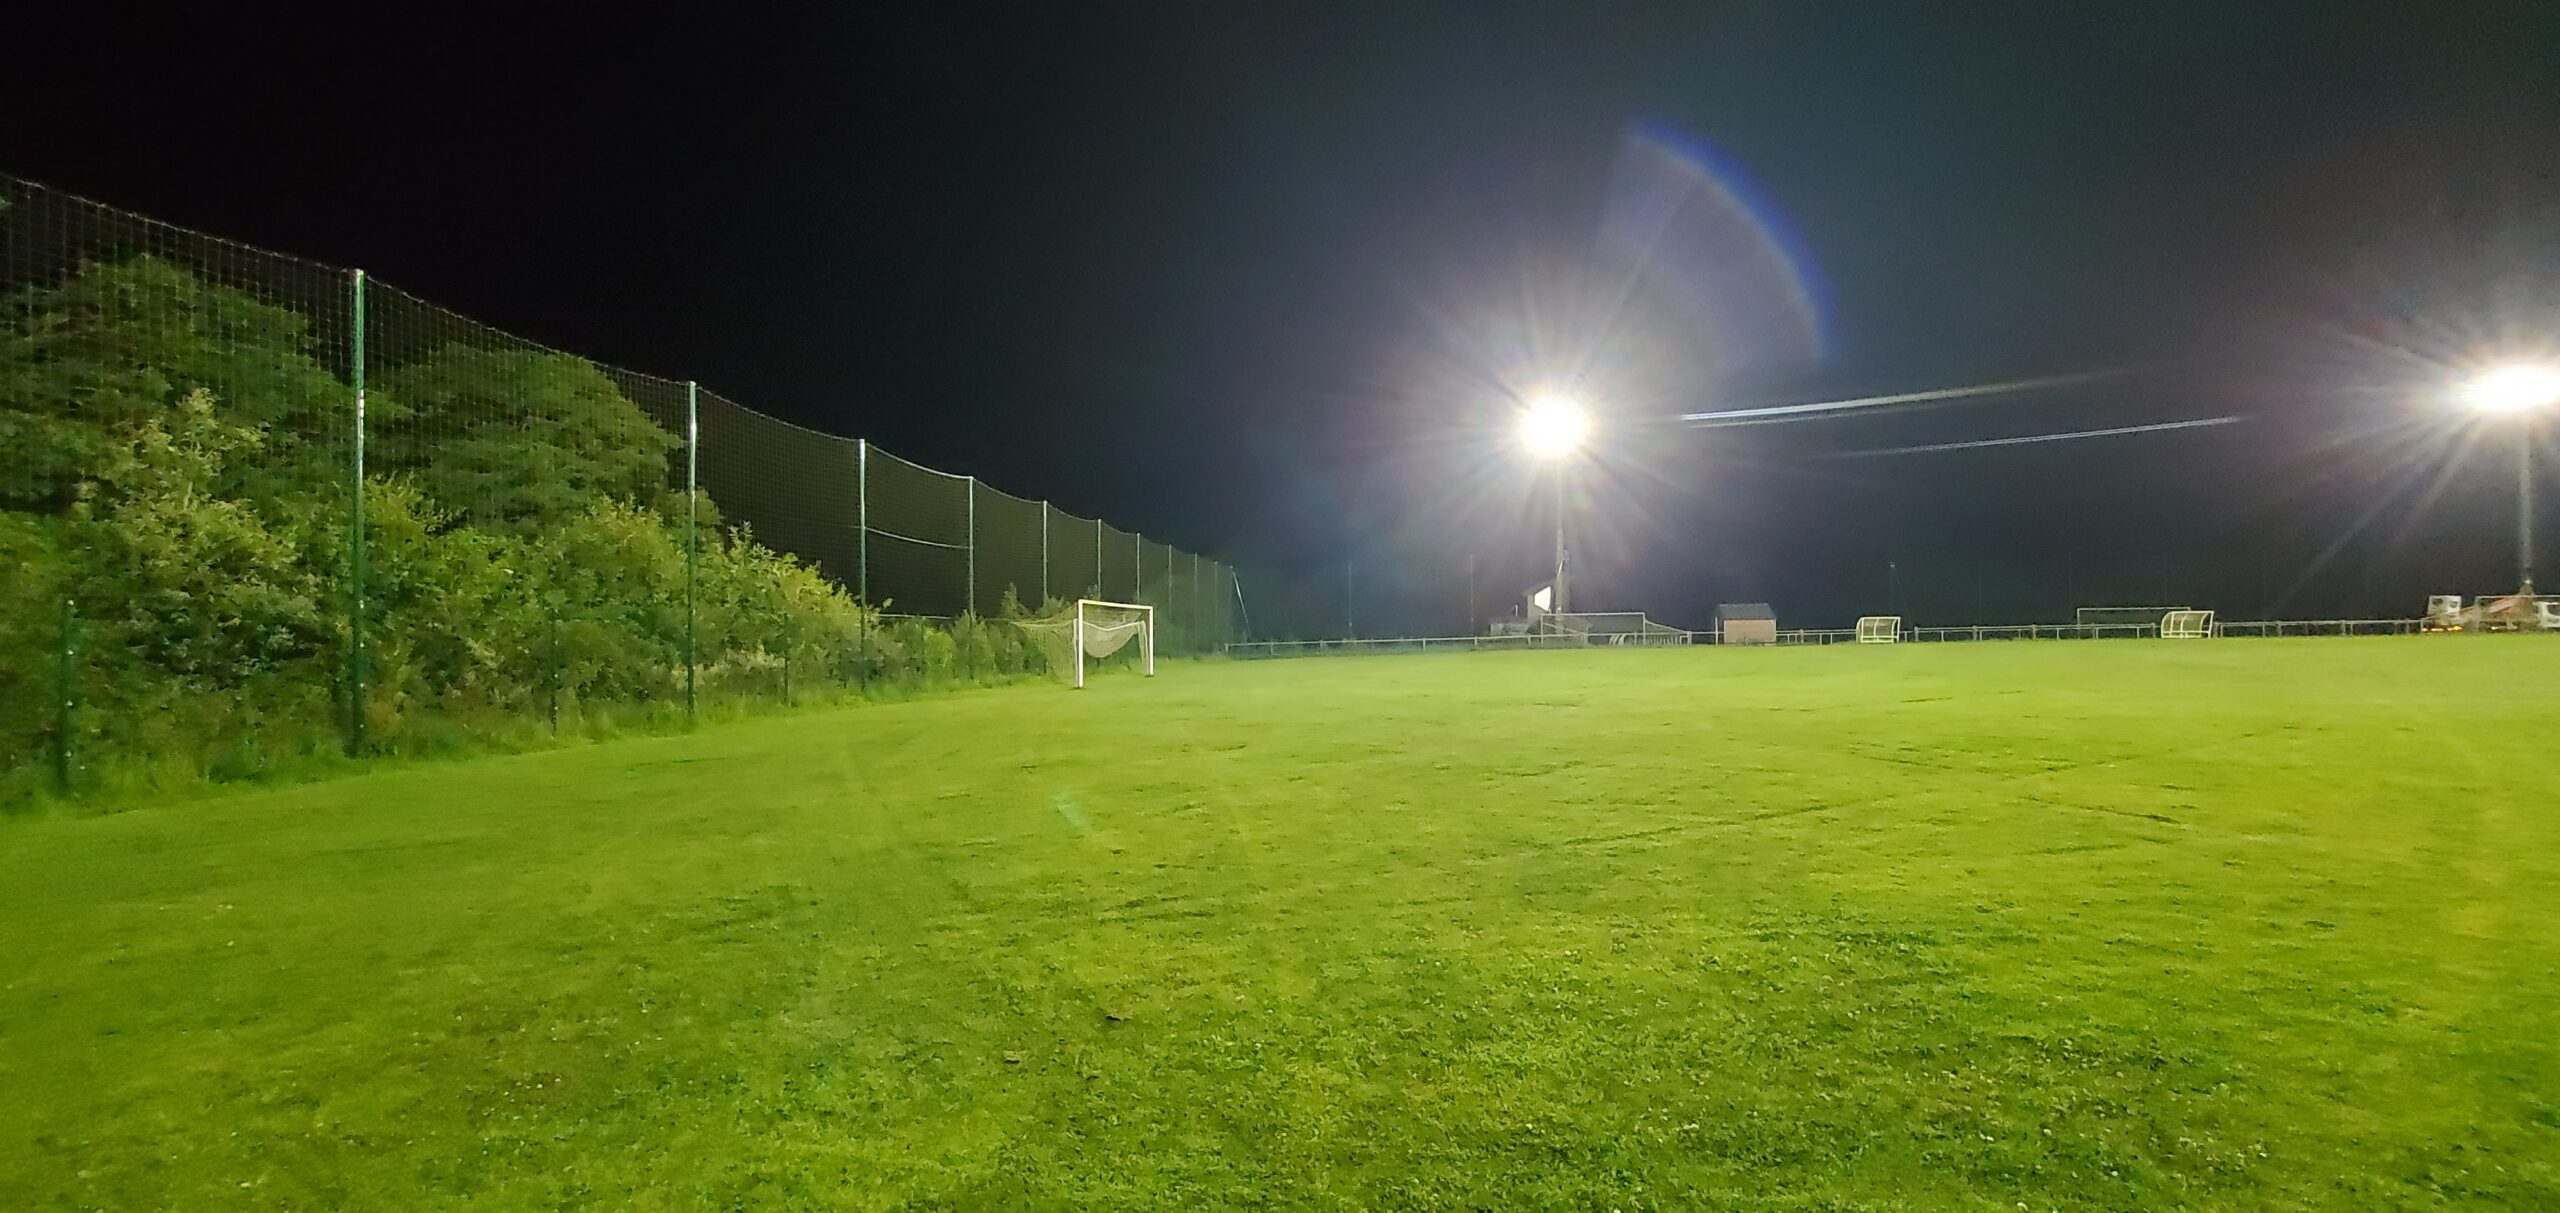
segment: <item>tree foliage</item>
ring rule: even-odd
[[[406,406],[404,418],[384,428],[387,470],[402,470],[415,477],[427,493],[477,527],[529,533],[576,518],[598,497],[636,503],[651,499],[666,484],[669,457],[682,443],[648,419],[603,372],[584,360],[548,351],[480,348],[457,343],[444,345],[423,362],[396,368],[381,377],[386,389]]]
[[[25,793],[58,725],[62,602],[77,604],[71,741],[89,763],[175,779],[252,775],[335,745],[352,706],[387,746],[509,718],[681,701],[690,648],[699,692],[770,696],[788,686],[910,684],[1000,676],[1030,662],[1012,628],[964,619],[958,635],[908,619],[891,624],[797,559],[760,546],[745,527],[722,528],[716,504],[667,509],[668,456],[682,448],[592,363],[548,351],[449,344],[370,376],[364,508],[366,697],[348,703],[353,393],[303,314],[146,256],[88,265],[56,283],[21,290],[0,327],[0,597],[0,799]]]
[[[310,323],[301,315],[234,289],[209,285],[177,265],[148,256],[91,265],[59,285],[26,289],[11,304],[9,322],[0,338],[0,507],[57,512],[71,509],[138,427],[197,394],[219,404],[225,423],[261,432],[270,442],[265,459],[229,463],[221,491],[245,499],[271,499],[327,484],[342,468],[353,392],[315,357]]]

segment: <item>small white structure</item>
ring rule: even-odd
[[[1777,622],[1772,608],[1766,603],[1725,603],[1718,606],[1716,613],[1720,643],[1731,645],[1773,645],[1777,643]]]
[[[2210,610],[2179,609],[2169,611],[2163,616],[2160,626],[2160,636],[2165,639],[2197,639],[2212,636],[2214,615]]]
[[[1901,616],[1864,616],[1857,621],[1856,641],[1862,644],[1885,643],[1898,643],[1901,639]]]
[[[2506,594],[2478,596],[2469,607],[2460,608],[2453,616],[2455,626],[2447,630],[2494,632],[2549,631],[2560,627],[2560,598],[2518,592]]]
[[[1490,634],[1497,636],[1519,636],[1547,630],[1546,622],[1553,611],[1554,587],[1552,582],[1542,582],[1525,590],[1520,603],[1509,617],[1491,620]]]

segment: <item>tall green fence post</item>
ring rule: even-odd
[[[367,553],[365,512],[366,314],[366,275],[361,269],[350,270],[351,302],[350,374],[353,399],[351,478],[351,522],[349,531],[348,708],[347,753],[359,757],[366,749],[366,664],[365,603],[367,575]]]
[[[869,655],[868,639],[869,623],[873,610],[868,591],[868,541],[867,478],[868,444],[866,439],[857,439],[857,583],[858,621],[856,674],[857,688],[866,687]]]
[[[556,606],[548,615],[548,627],[545,687],[550,733],[556,737],[558,729],[560,687],[561,683],[561,649],[559,635],[559,616]]]
[[[1039,590],[1029,609],[1035,612],[1042,610],[1049,596],[1050,572],[1049,515],[1052,507],[1045,500],[1041,504],[1041,581]]]
[[[66,796],[72,793],[74,764],[73,743],[77,689],[77,642],[75,601],[67,596],[63,601],[61,616],[61,645],[59,655],[53,754],[57,791]]]
[[[868,441],[857,439],[857,506],[858,528],[857,597],[867,605],[870,601],[868,586],[868,539],[870,528],[868,523],[867,488]]]
[[[967,552],[966,575],[967,582],[965,596],[968,614],[976,615],[977,597],[977,584],[975,578],[977,538],[975,524],[975,489],[977,482],[973,474],[966,478],[967,490]]]
[[[685,635],[686,705],[688,724],[696,719],[696,681],[697,675],[696,620],[698,545],[698,383],[687,381],[686,455],[686,493],[687,503]]]

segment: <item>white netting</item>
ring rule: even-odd
[[[1143,639],[1152,621],[1149,611],[1088,600],[1050,616],[1022,621],[1019,625],[1042,642],[1047,668],[1053,676],[1079,681],[1083,657],[1098,660],[1115,655],[1134,640]],[[1082,639],[1082,654],[1076,652],[1079,633]]]

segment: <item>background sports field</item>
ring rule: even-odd
[[[1045,684],[754,721],[682,735],[405,769],[99,816],[0,821],[0,1190],[11,1207],[1280,1207],[2207,1208],[2560,1208],[2560,644],[2543,637],[2107,642],[1773,651],[1619,651],[1171,664],[1153,684],[1115,675],[1080,695]]]

